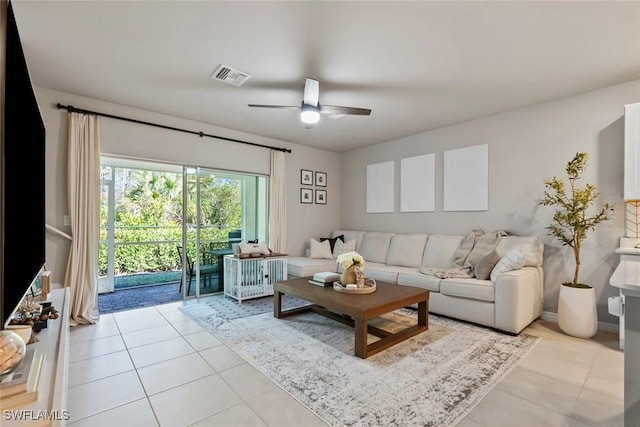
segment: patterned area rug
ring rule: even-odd
[[[230,297],[221,294],[208,297],[202,301],[222,316],[229,320],[266,313],[273,313],[273,296],[268,296],[244,300],[241,303]],[[282,302],[283,309],[288,309],[310,304],[310,302],[287,295],[283,295]]]
[[[277,320],[271,313],[227,320],[205,303],[182,308],[184,312],[220,339],[283,389],[332,426],[455,426],[535,345],[539,338],[523,334],[513,336],[499,333],[489,329],[433,315],[429,315],[429,330],[364,360],[354,356],[354,337],[352,328],[314,313],[305,313]],[[413,309],[401,309],[375,320],[378,326],[392,331],[405,324],[415,324],[417,315]],[[370,342],[378,338],[369,336]]]

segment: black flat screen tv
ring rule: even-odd
[[[0,192],[1,196],[0,207],[1,218],[0,233],[0,316],[4,328],[45,264],[45,126],[40,112],[10,1],[2,0],[2,47],[3,59],[1,84],[2,92],[1,137]]]

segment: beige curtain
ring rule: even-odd
[[[95,323],[98,319],[97,299],[99,231],[100,160],[99,118],[95,116],[72,112],[68,113],[68,155],[67,178],[68,205],[71,228],[73,238],[70,251],[64,285],[70,287],[71,299],[71,325]]]
[[[275,253],[285,253],[286,245],[286,229],[287,225],[286,214],[286,191],[285,168],[285,152],[272,150],[271,155],[270,197],[269,214],[269,246]]]

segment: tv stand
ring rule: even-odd
[[[25,406],[13,410],[3,411],[1,426],[6,427],[44,426],[58,427],[65,426],[69,415],[66,401],[68,382],[69,334],[70,288],[51,289],[48,300],[59,310],[60,316],[56,319],[49,319],[47,328],[41,330],[37,335],[39,342],[28,345],[37,349],[37,353],[46,355],[43,367],[43,376],[40,386],[37,401]],[[23,419],[18,419],[19,415]]]

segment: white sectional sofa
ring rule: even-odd
[[[540,239],[534,236],[502,236],[494,250],[501,258],[517,249],[521,249],[524,256],[524,264],[521,268],[492,275],[494,280],[483,280],[476,278],[441,278],[420,272],[426,268],[443,270],[450,268],[455,254],[465,236],[414,234],[402,234],[345,230],[337,230],[332,233],[332,237],[343,235],[345,242],[356,240],[356,249],[365,259],[365,277],[396,284],[420,287],[430,291],[429,311],[435,313],[483,325],[516,335],[541,315],[543,304],[543,245]],[[288,257],[288,276],[293,277],[306,277],[322,271],[340,271],[335,259],[302,257]]]

